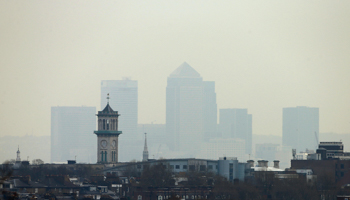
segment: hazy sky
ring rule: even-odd
[[[307,106],[320,107],[320,132],[350,133],[350,1],[267,1],[179,1],[70,1],[8,1],[0,0],[0,136],[9,135],[50,135],[50,106],[95,106],[99,109],[101,80],[110,80],[130,77],[139,83],[139,123],[165,123],[165,97],[166,81],[169,74],[185,61],[198,71],[205,80],[216,82],[217,103],[219,108],[248,108],[248,112],[253,115],[253,134],[265,134],[282,135],[282,107]]]

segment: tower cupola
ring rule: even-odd
[[[107,94],[107,99],[108,101],[106,107],[102,111],[98,111],[97,117],[98,119],[98,130],[93,132],[97,135],[98,148],[97,151],[97,163],[118,163],[118,136],[123,132],[118,130],[118,118],[119,116],[118,111],[114,111],[109,104],[109,94]]]

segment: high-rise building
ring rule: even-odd
[[[166,96],[166,129],[169,141],[168,144],[171,149],[177,151],[188,152],[187,156],[194,156],[199,153],[201,143],[204,139],[209,138],[211,133],[216,134],[216,120],[217,116],[216,105],[215,82],[204,82],[200,74],[185,62],[181,65],[173,72],[169,76],[167,81]]]
[[[107,102],[106,95],[109,94],[110,98],[109,102],[110,106],[114,109],[118,111],[121,116],[119,120],[119,129],[123,131],[123,137],[120,138],[119,143],[119,161],[128,161],[139,158],[139,152],[142,151],[142,134],[138,134],[137,130],[138,120],[138,82],[135,80],[131,80],[126,78],[122,80],[103,80],[101,83],[101,109],[103,109]]]
[[[96,162],[96,139],[92,133],[96,127],[96,122],[95,118],[96,108],[94,107],[61,107],[51,107],[51,162],[64,162],[75,159],[79,162],[94,163]]]
[[[205,141],[208,141],[217,137],[217,106],[216,99],[215,86],[215,82],[213,81],[203,81],[203,131],[204,135],[203,136]]]
[[[304,106],[295,107],[283,108],[283,132],[282,141],[284,146],[289,146],[292,148],[297,150],[297,152],[304,151],[307,149],[311,150],[312,149],[316,150],[317,149],[319,134],[319,108],[308,107]]]
[[[220,109],[219,112],[220,117],[219,120],[220,120],[219,125],[222,139],[223,138],[230,138],[241,139],[245,140],[245,145],[246,151],[245,149],[246,154],[251,154],[252,152],[252,115],[248,113],[247,109],[239,109],[235,108],[237,109]]]

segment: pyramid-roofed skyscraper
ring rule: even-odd
[[[185,152],[184,156],[193,156],[197,155],[201,142],[215,136],[216,131],[217,117],[217,111],[215,87],[215,82],[203,81],[203,80],[199,73],[188,64],[185,62],[171,73],[167,80],[166,97],[166,128],[169,141],[168,144],[172,150]]]
[[[200,74],[187,63],[185,61],[183,64],[179,66],[176,70],[173,71],[170,75],[171,78],[201,78]]]

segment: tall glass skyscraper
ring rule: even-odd
[[[176,69],[168,78],[166,92],[166,129],[168,137],[168,145],[172,150],[185,152],[184,156],[193,156],[198,155],[201,142],[203,141],[211,135],[216,133],[217,113],[215,86],[215,82],[205,82],[197,71],[185,62]]]
[[[297,150],[297,152],[304,151],[307,149],[312,150],[316,150],[318,146],[317,142],[319,137],[319,108],[310,107],[302,106],[295,107],[283,108],[283,138],[282,138],[284,146],[289,146],[292,148]]]
[[[252,152],[252,115],[248,113],[247,109],[236,109],[231,108],[229,109],[220,109],[220,121],[219,125],[222,139],[223,138],[232,138],[241,139],[245,140],[245,153],[247,154],[251,154]]]
[[[95,163],[97,155],[96,154],[96,136],[92,133],[96,128],[96,116],[95,118],[96,111],[96,107],[63,107],[59,106],[57,107],[51,107],[51,162],[67,162],[67,160],[73,160],[76,158],[78,162]]]
[[[101,109],[103,109],[107,103],[107,94],[109,94],[109,103],[112,108],[120,114],[119,121],[119,125],[118,129],[124,133],[119,136],[119,161],[129,161],[136,158],[139,158],[140,152],[142,152],[142,134],[137,134],[138,116],[138,83],[136,80],[124,79],[122,80],[105,80],[101,81]]]

